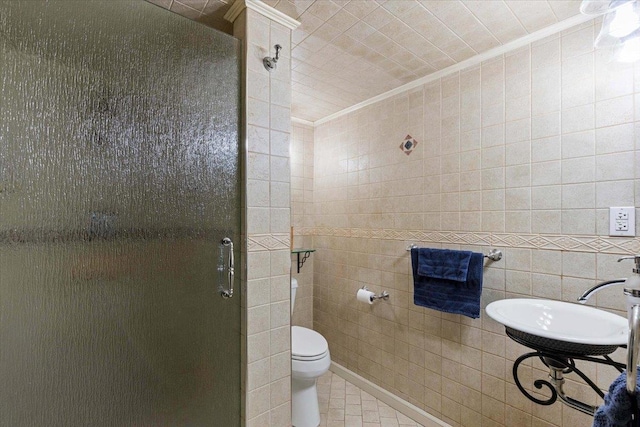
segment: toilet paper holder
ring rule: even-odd
[[[378,300],[379,299],[388,300],[390,296],[388,292],[387,291],[383,291],[379,294],[375,294],[371,297],[372,301]],[[361,289],[366,290],[364,291],[369,291],[369,290],[365,284]]]

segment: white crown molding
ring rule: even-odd
[[[224,16],[226,20],[233,23],[243,10],[247,8],[255,11],[275,22],[276,22],[294,31],[300,24],[300,22],[283,13],[259,0],[236,0]]]
[[[291,117],[291,122],[312,127],[314,126],[314,122],[303,119],[298,118],[294,117]]]
[[[372,104],[376,103],[427,83],[434,81],[447,75],[481,63],[487,60],[517,49],[544,38],[597,18],[598,17],[579,14],[572,17],[497,47],[472,57],[426,76],[408,83],[337,112],[320,119],[313,122],[314,127],[335,119]]]

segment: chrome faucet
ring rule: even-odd
[[[626,391],[633,397],[636,393],[638,373],[638,357],[640,354],[640,255],[620,257],[617,262],[630,259],[634,260],[636,267],[632,270],[634,274],[628,279],[615,279],[601,283],[586,291],[578,298],[578,302],[584,304],[593,293],[610,286],[623,283],[625,284],[624,291],[628,316],[629,326],[629,335],[627,349]]]
[[[640,255],[633,256],[625,256],[618,259],[618,262],[631,259],[635,261],[635,268],[632,270],[634,274],[631,280],[624,278],[607,281],[600,283],[593,287],[587,290],[578,298],[578,302],[582,304],[586,303],[593,293],[608,287],[619,284],[626,283],[627,285],[624,289],[624,294],[627,298],[627,307],[629,314],[632,304],[640,304]]]
[[[592,295],[597,292],[601,290],[618,284],[625,283],[627,279],[625,278],[619,278],[621,279],[616,279],[600,283],[593,287],[587,290],[579,297],[577,301],[582,304],[585,304]]]

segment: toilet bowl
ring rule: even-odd
[[[328,344],[325,338],[317,332],[310,329],[298,326],[292,326],[291,330],[292,378],[292,426],[297,427],[317,427],[320,423],[320,417],[316,382],[317,378],[327,372],[331,362]],[[294,277],[291,281],[292,290],[291,299],[292,314],[294,305],[297,286],[297,282]]]
[[[327,372],[331,363],[327,340],[320,334],[309,329],[293,325],[291,334],[292,340],[292,424],[296,427],[317,427],[320,423],[320,418],[316,382],[317,378]]]

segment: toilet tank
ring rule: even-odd
[[[291,278],[291,305],[290,303],[291,309],[291,315],[293,315],[295,301],[297,289],[298,287],[298,282],[296,278]]]

